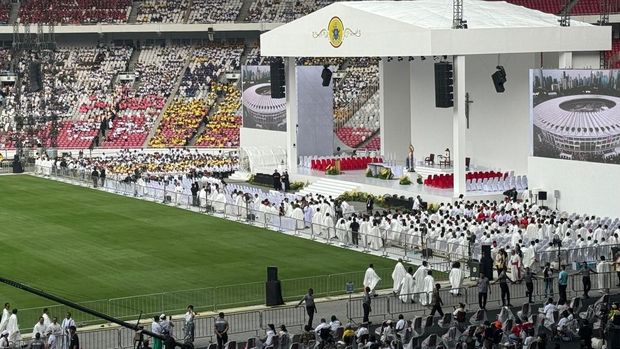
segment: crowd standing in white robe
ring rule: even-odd
[[[363,281],[363,285],[366,289],[366,287],[370,288],[370,292],[373,294],[375,293],[375,289],[377,285],[381,280],[381,279],[377,274],[374,268],[373,264],[370,264],[365,273],[364,279]]]

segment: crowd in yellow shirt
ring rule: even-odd
[[[207,116],[209,109],[215,100],[215,93],[211,93],[208,101],[197,99],[192,100],[178,99],[172,103],[164,113],[156,133],[150,141],[149,145],[156,148],[185,146],[197,130],[202,120]]]
[[[195,146],[215,147],[213,148],[224,147],[235,147],[239,146],[239,129],[241,125],[241,116],[237,115],[241,105],[241,92],[233,85],[218,85],[216,87],[219,94],[224,96],[223,101],[219,103],[217,111],[210,117],[203,133],[196,142]]]

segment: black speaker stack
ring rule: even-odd
[[[37,92],[41,89],[43,84],[42,79],[41,64],[37,62],[32,62],[29,67],[30,87],[30,92]]]
[[[547,192],[545,191],[539,191],[538,194],[538,200],[545,201],[547,200]]]
[[[281,59],[277,59],[270,63],[271,92],[271,97],[275,99],[285,98],[285,70],[283,61]]]
[[[266,306],[275,306],[284,304],[282,295],[281,284],[278,279],[277,272],[277,267],[270,266],[267,269],[266,295]]]
[[[435,92],[436,108],[449,108],[454,106],[453,98],[453,87],[454,83],[453,72],[453,67],[452,63],[446,62],[439,62],[434,64],[435,80]]]

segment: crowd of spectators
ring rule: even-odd
[[[21,2],[19,13],[19,19],[20,23],[24,23],[51,22],[65,24],[83,24],[106,23],[120,23],[127,22],[131,10],[132,0],[78,0],[74,1],[54,0],[27,0]]]
[[[198,138],[195,144],[196,146],[217,148],[224,147],[238,147],[240,143],[239,138],[239,133],[241,125],[241,116],[240,112],[241,104],[241,91],[233,85],[229,84],[218,84],[214,86],[214,91],[224,99],[218,104],[216,112],[209,118],[204,131]]]
[[[184,22],[184,18],[189,6],[189,0],[144,0],[138,9],[136,20],[139,23],[149,23],[153,22],[162,23],[180,23]]]
[[[87,157],[81,155],[73,156],[68,155],[54,159],[44,156],[37,160],[37,164],[45,174],[47,170],[60,169],[75,176],[82,174],[87,176],[96,168],[100,173],[103,168],[108,178],[123,180],[128,176],[143,175],[147,177],[152,176],[185,174],[192,173],[204,173],[231,172],[238,168],[238,156],[231,154],[222,154],[204,153],[187,149],[171,149],[154,152],[146,152],[141,149],[125,149],[115,153],[107,154],[103,153],[101,156]]]
[[[186,62],[189,48],[185,46],[146,46],[141,49],[135,71],[138,78],[138,86],[132,89],[128,86],[123,86],[120,95],[120,100],[116,106],[108,132],[99,145],[108,148],[139,147],[143,146],[156,119],[160,114]]]
[[[241,0],[194,0],[192,6],[189,17],[188,23],[211,23],[234,22],[239,15],[240,10],[243,4]]]
[[[285,0],[255,0],[250,6],[248,14],[244,20],[247,22],[269,22],[284,23],[292,21],[326,6],[334,2],[335,1],[329,0],[289,1]]]
[[[178,99],[170,105],[163,115],[156,133],[148,144],[152,147],[185,146],[197,130],[200,123],[206,116],[210,106],[214,103],[214,98],[210,100],[211,104],[209,105],[203,100],[199,99],[189,100]]]

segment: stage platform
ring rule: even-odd
[[[417,184],[414,179],[417,177],[413,172],[411,177],[413,184],[409,185],[400,185],[398,178],[393,180],[385,180],[374,178],[366,177],[366,170],[348,170],[337,176],[327,175],[322,171],[308,169],[300,166],[296,174],[291,174],[291,180],[296,181],[311,182],[310,188],[306,188],[306,192],[313,192],[312,187],[317,187],[316,192],[328,195],[336,196],[345,191],[354,190],[371,193],[375,195],[385,195],[385,194],[409,197],[414,197],[420,195],[425,202],[438,203],[442,202],[446,203],[454,201],[452,189],[442,189],[429,187],[422,184]],[[464,195],[466,200],[502,200],[504,197],[502,193],[498,192],[470,191]],[[440,173],[449,173],[447,172],[437,172]]]

